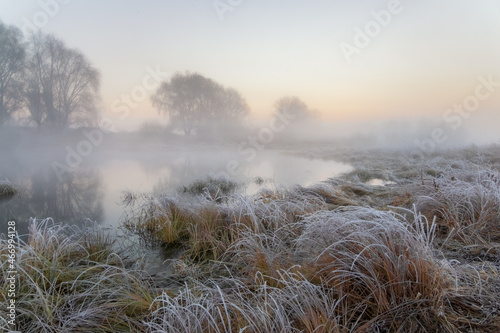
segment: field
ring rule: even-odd
[[[349,163],[354,167],[353,171],[308,187],[270,188],[251,196],[238,195],[230,181],[212,179],[187,186],[176,195],[128,193],[124,199],[123,233],[93,224],[80,228],[59,225],[50,220],[32,220],[28,239],[20,240],[17,256],[18,284],[16,321],[23,332],[490,332],[500,332],[500,145],[492,145],[434,152],[424,156],[400,150],[355,150],[327,148],[289,152]],[[152,268],[148,261],[147,248],[161,248],[168,258],[163,266]],[[6,237],[2,241],[2,276],[8,271]],[[7,318],[7,295],[1,294],[0,318]],[[7,280],[2,278],[2,290],[7,290]],[[8,324],[4,320],[0,325],[5,330]]]

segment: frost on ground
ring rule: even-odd
[[[117,237],[101,231],[73,230],[39,222],[33,224],[29,241],[20,245],[18,265],[20,274],[19,298],[23,306],[17,317],[24,332],[61,332],[66,330],[106,332],[123,331],[172,332],[498,332],[500,328],[500,146],[442,151],[429,156],[413,156],[403,151],[369,151],[347,152],[336,150],[317,152],[323,157],[347,162],[354,166],[353,171],[313,186],[263,190],[252,197],[222,192],[215,198],[204,193],[171,195],[129,194],[126,198],[125,227],[141,238],[145,245],[158,246],[181,255],[168,260],[169,270],[151,272],[142,267],[133,250],[115,244]],[[2,273],[6,272],[4,259],[6,243],[2,240]]]

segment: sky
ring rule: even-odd
[[[326,120],[364,120],[433,115],[441,118],[453,104],[462,102],[475,93],[480,77],[500,81],[500,0],[385,0],[312,0],[308,1],[218,0],[0,0],[0,20],[26,31],[36,28],[61,38],[68,47],[79,49],[101,73],[102,115],[113,119],[124,128],[132,128],[147,119],[162,121],[148,99],[161,79],[167,79],[177,72],[197,72],[226,86],[235,88],[245,97],[255,118],[264,118],[272,113],[274,101],[284,96],[295,95],[302,99],[313,109],[319,110]],[[476,118],[494,117],[500,106],[500,86],[497,92],[480,101]]]

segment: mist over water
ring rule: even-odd
[[[500,46],[500,1],[413,1],[409,0],[313,1],[134,1],[0,0],[0,295],[0,332],[368,332],[500,332]]]
[[[33,129],[3,129],[0,150],[0,179],[10,181],[20,192],[11,199],[0,201],[0,219],[26,222],[30,218],[44,218],[51,217],[58,222],[82,225],[86,218],[105,225],[119,226],[123,210],[122,199],[125,192],[139,193],[176,194],[182,193],[182,188],[196,181],[214,177],[229,178],[239,184],[236,193],[252,195],[265,188],[308,186],[339,175],[352,169],[351,165],[322,156],[322,151],[341,149],[391,148],[427,154],[436,150],[476,143],[484,143],[495,137],[494,133],[464,127],[457,131],[446,130],[447,140],[438,144],[432,140],[432,131],[436,128],[446,128],[446,124],[430,120],[397,119],[393,121],[373,123],[330,124],[318,121],[311,121],[293,125],[285,131],[273,134],[271,142],[264,144],[259,137],[266,125],[247,127],[241,132],[187,138],[168,132],[165,128],[158,126],[127,133],[115,133],[92,130],[73,130],[58,135],[48,132],[38,132]]]
[[[242,141],[217,143],[198,140],[168,142],[157,138],[146,138],[134,133],[122,134],[104,133],[102,142],[95,146],[87,156],[78,153],[77,147],[85,147],[80,143],[87,141],[80,131],[57,135],[12,129],[3,133],[4,140],[11,138],[14,143],[10,145],[3,145],[1,149],[0,179],[9,180],[20,192],[11,199],[0,201],[0,219],[5,220],[17,220],[22,227],[29,218],[52,218],[57,222],[82,225],[86,218],[105,225],[119,226],[123,210],[121,203],[125,192],[139,193],[178,194],[181,189],[195,181],[213,177],[229,178],[238,184],[237,194],[252,195],[264,188],[291,187],[296,185],[307,186],[350,170],[350,165],[329,160],[314,159],[293,154],[290,150],[270,147],[261,150],[253,149],[251,155],[238,147]],[[239,163],[238,171],[228,174],[228,163]],[[68,167],[69,162],[79,162],[77,166]]]

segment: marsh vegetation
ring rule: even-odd
[[[14,186],[9,182],[7,181],[0,181],[0,200],[5,200],[9,199],[14,196],[18,192]]]
[[[498,1],[387,1],[314,1],[275,2],[253,1],[206,1],[201,6],[192,1],[81,1],[0,1],[0,332],[159,332],[264,333],[500,332],[500,225],[499,56]]]
[[[100,332],[133,331],[166,332],[497,332],[500,328],[500,146],[492,146],[440,151],[425,157],[412,155],[402,150],[359,150],[325,149],[316,151],[321,157],[349,163],[354,169],[314,185],[264,188],[252,196],[231,191],[237,185],[211,179],[195,182],[174,193],[128,193],[125,202],[122,234],[93,224],[75,228],[55,224],[50,220],[32,220],[28,240],[19,247],[19,321],[25,332],[95,331]],[[152,269],[145,254],[147,247],[161,249],[167,254],[165,266]],[[140,242],[135,242],[127,234],[139,236]],[[2,240],[2,255],[6,243]]]

